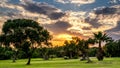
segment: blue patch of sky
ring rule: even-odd
[[[0,8],[0,11],[3,12],[11,11],[13,9],[5,8]]]
[[[8,8],[0,7],[0,12],[17,12],[17,10],[16,9],[12,9]],[[13,4],[17,4],[21,1],[17,0],[9,0],[9,3]]]
[[[17,0],[9,0],[9,3],[16,4],[17,4],[21,1]]]
[[[6,14],[6,13],[14,11],[14,10],[7,8],[0,8],[0,16],[5,16]]]

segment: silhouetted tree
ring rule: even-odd
[[[49,41],[51,38],[51,37],[48,31],[41,26],[35,21],[27,19],[15,19],[13,20],[7,20],[4,24],[2,30],[2,35],[6,37],[5,40],[9,40],[7,42],[8,45],[12,44],[13,45],[15,49],[19,50],[23,50],[27,55],[28,59],[27,65],[31,64],[30,63],[31,58],[32,54],[36,48],[40,46],[41,45],[46,45]],[[2,41],[5,43],[6,43],[6,41]]]
[[[100,61],[102,61],[104,57],[103,58],[104,54],[103,55],[104,52],[101,45],[102,42],[107,42],[111,40],[111,37],[107,37],[109,36],[105,33],[99,32],[98,33],[94,33],[94,40],[97,41],[95,42],[99,44],[97,54],[97,59]]]
[[[107,57],[120,57],[120,52],[119,54],[120,50],[120,40],[116,40],[118,41],[111,41],[107,43],[104,47],[105,53]]]

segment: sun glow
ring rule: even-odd
[[[55,36],[52,42],[52,43],[55,47],[56,45],[61,46],[63,45],[65,40],[69,40],[68,41],[72,40],[72,37],[74,36],[67,34],[60,34],[56,36]]]
[[[58,39],[67,40],[72,40],[72,36],[68,34],[61,34],[57,36]]]

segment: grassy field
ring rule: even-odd
[[[47,61],[40,59],[32,59],[31,64],[32,65],[25,65],[27,61],[26,59],[21,60],[17,60],[17,62],[16,63],[12,63],[12,60],[0,60],[0,68],[120,68],[120,58],[105,58],[104,61],[97,61],[97,59],[96,58],[92,58],[93,62],[94,63],[85,63],[85,61],[79,61],[79,59],[63,60],[65,59],[58,58],[57,59],[47,60]]]

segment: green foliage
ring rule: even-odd
[[[3,47],[0,46],[0,60],[2,60],[11,59],[11,58],[13,54],[12,49],[11,48]]]
[[[94,48],[90,48],[89,51],[89,56],[91,57],[95,57],[98,49],[97,47],[92,47]]]
[[[111,41],[113,39],[110,37],[105,33],[101,32],[96,32],[98,33],[94,33],[94,39],[96,43],[98,43],[103,41],[104,43],[104,41],[107,42]]]
[[[119,54],[120,50],[120,40],[116,40],[118,41],[112,41],[108,43],[104,46],[105,53],[107,57],[120,57],[120,52]]]
[[[65,41],[64,46],[64,50],[63,48],[65,56],[68,56],[70,58],[74,58],[77,54],[78,56],[78,50],[76,46],[77,46],[74,40],[69,41],[71,42]]]

